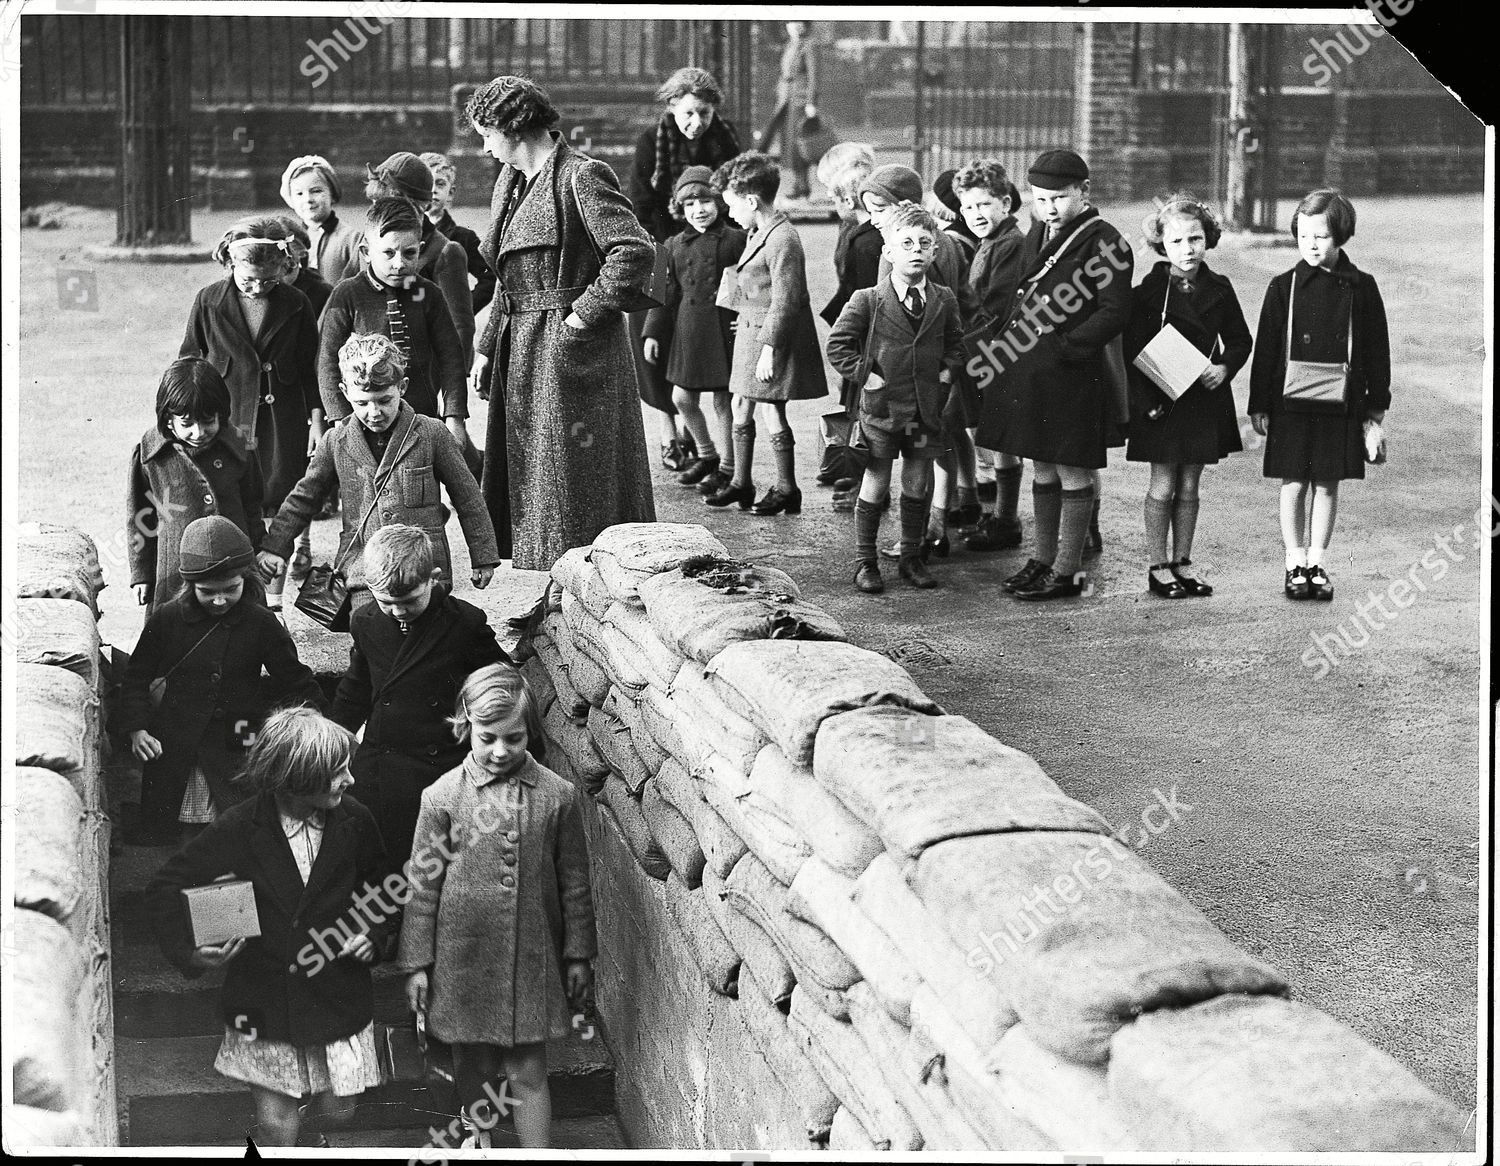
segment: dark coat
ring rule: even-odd
[[[309,426],[313,410],[324,407],[317,390],[318,324],[312,306],[303,292],[279,283],[268,292],[269,307],[258,337],[251,338],[230,276],[199,290],[189,317],[179,357],[200,356],[213,364],[228,385],[231,399],[230,425],[260,462],[267,505],[276,506],[306,470]]]
[[[1080,468],[1103,468],[1114,425],[1114,400],[1103,349],[1129,323],[1134,258],[1128,242],[1091,207],[1070,222],[1053,242],[1045,243],[1045,226],[1037,222],[1028,236],[1022,288],[1010,317],[991,348],[994,364],[977,355],[967,363],[984,395],[976,445],[1039,461]],[[1041,272],[1054,255],[1059,256],[1043,276]]]
[[[738,292],[738,319],[729,387],[734,393],[752,400],[779,401],[820,398],[829,392],[807,289],[804,253],[799,234],[785,214],[776,210],[747,239],[746,247],[735,269]],[[764,345],[775,350],[771,382],[759,382],[754,373]]]
[[[657,242],[664,242],[683,228],[684,222],[671,205],[673,190],[683,171],[690,166],[705,166],[713,170],[742,153],[735,126],[717,114],[706,132],[695,141],[688,140],[671,124],[667,130],[675,147],[660,185],[653,185],[657,161],[657,139],[660,122],[645,130],[637,138],[630,176],[629,195],[633,209],[640,223]]]
[[[317,270],[332,288],[343,279],[358,273],[361,265],[360,251],[364,235],[363,229],[355,222],[341,220],[335,210],[326,222],[309,259],[309,266]]]
[[[829,337],[827,348],[830,363],[845,378],[862,386],[873,370],[885,381],[880,389],[862,388],[859,404],[860,424],[899,434],[914,420],[933,433],[941,428],[942,416],[950,394],[950,385],[938,379],[945,368],[955,374],[963,360],[963,336],[956,297],[950,289],[928,280],[922,317],[914,333],[911,319],[887,277],[874,288],[857,291],[842,312]]]
[[[471,294],[472,313],[476,316],[492,301],[495,285],[495,274],[485,262],[480,252],[480,241],[476,232],[455,222],[450,213],[446,209],[435,225],[450,240],[459,244],[465,252],[467,274],[475,278]]]
[[[320,316],[333,290],[333,285],[329,282],[316,270],[310,267],[303,267],[293,286],[307,296],[312,307],[315,318]]]
[[[838,284],[834,295],[819,315],[832,327],[855,291],[874,286],[879,279],[883,245],[882,237],[871,221],[858,222],[851,219],[843,219],[840,224],[833,259]]]
[[[363,546],[381,526],[402,523],[422,528],[432,541],[435,561],[445,582],[452,584],[451,554],[445,531],[445,516],[439,498],[439,484],[447,488],[468,545],[472,567],[494,566],[501,562],[494,531],[476,483],[455,440],[440,421],[416,414],[403,400],[381,461],[377,464],[360,422],[352,416],[329,430],[317,448],[306,475],[289,494],[272,521],[263,542],[264,549],[287,558],[297,535],[317,515],[327,494],[337,484],[340,491],[342,523],[336,563],[345,573],[350,590],[364,588]],[[375,484],[388,468],[392,471],[385,480],[376,500]],[[377,501],[367,521],[360,525],[373,500]]]
[[[253,733],[271,707],[307,704],[322,708],[323,697],[310,669],[300,661],[287,629],[249,590],[257,585],[247,581],[247,594],[223,616],[213,617],[199,605],[191,589],[149,615],[126,672],[118,708],[118,726],[124,734],[146,729],[162,743],[161,756],[143,766],[142,820],[154,824],[175,821],[194,763],[202,763],[216,804],[222,809],[241,797],[225,780],[241,761]],[[167,676],[163,700],[153,710],[148,690],[153,679]],[[262,668],[269,674],[272,699],[268,704],[261,680]]]
[[[155,426],[144,434],[131,456],[127,504],[131,585],[151,583],[150,610],[154,611],[174,597],[183,587],[178,570],[181,535],[192,521],[211,515],[223,515],[245,532],[253,547],[258,548],[265,532],[262,509],[264,487],[258,462],[231,429],[223,429],[217,439],[203,450],[190,453],[181,443],[167,440]]]
[[[702,233],[690,226],[667,241],[667,302],[648,314],[642,337],[658,339],[666,356],[665,376],[670,385],[693,389],[722,389],[728,387],[735,313],[715,306],[721,273],[737,263],[746,245],[746,232],[720,219]]]
[[[431,417],[467,417],[467,371],[462,342],[440,286],[419,276],[411,288],[392,289],[377,283],[366,265],[358,274],[341,281],[335,288],[322,317],[316,372],[323,405],[330,421],[350,416],[350,407],[340,388],[338,351],[353,333],[389,335],[386,299],[393,293],[399,301],[406,326],[410,353],[406,398],[416,412]]]
[[[194,948],[180,892],[230,874],[252,882],[262,936],[250,939],[227,967],[219,1001],[223,1023],[239,1032],[302,1046],[318,1046],[359,1032],[374,1019],[370,969],[353,958],[333,958],[350,932],[368,930],[378,955],[393,924],[374,897],[369,897],[388,865],[384,847],[370,812],[347,792],[339,805],[327,811],[322,842],[305,888],[283,829],[274,796],[265,792],[228,809],[168,861],[147,886],[143,899],[162,954],[187,977],[195,980],[205,972],[190,962]],[[355,908],[356,895],[361,896],[366,908]]]
[[[423,788],[463,761],[469,746],[456,740],[446,718],[454,713],[458,691],[469,673],[495,662],[509,661],[481,609],[435,588],[427,610],[402,634],[397,620],[368,603],[351,616],[352,645],[349,666],[338,686],[329,717],[352,731],[366,728],[352,765],[364,802],[372,809],[393,863],[400,864],[409,856]]]
[[[1340,363],[1348,356],[1348,326],[1352,306],[1354,327],[1353,350],[1346,414],[1362,420],[1365,414],[1390,408],[1390,351],[1388,325],[1382,298],[1374,277],[1358,269],[1343,251],[1332,273],[1300,261],[1294,268],[1273,278],[1263,302],[1251,372],[1248,413],[1274,414],[1298,409],[1282,401],[1287,349],[1287,311],[1292,281],[1297,280],[1292,359]]]
[[[969,282],[977,301],[977,321],[992,330],[1004,322],[1010,313],[1021,278],[1024,263],[1025,237],[1020,231],[1013,216],[1007,216],[999,225],[995,233],[979,242],[969,267]]]
[[[468,279],[468,259],[462,246],[448,237],[423,214],[422,219],[422,243],[418,258],[418,275],[435,283],[441,288],[463,350],[463,368],[466,375],[472,360],[475,331],[474,313]]]
[[[622,314],[645,286],[652,271],[654,249],[607,164],[577,154],[554,131],[553,148],[528,186],[519,170],[506,165],[495,182],[491,224],[481,250],[499,279],[480,352],[489,357],[490,405],[482,488],[502,546],[519,569],[548,570],[567,549],[586,545],[611,524],[656,520],[632,356]],[[587,325],[579,332],[563,323],[571,311]]]
[[[1170,463],[1209,464],[1242,448],[1231,380],[1250,358],[1253,341],[1231,282],[1203,264],[1187,295],[1170,280],[1171,263],[1160,261],[1134,290],[1132,316],[1123,338],[1131,396],[1130,438],[1126,456],[1129,460]],[[1166,320],[1202,353],[1230,370],[1228,379],[1212,391],[1198,384],[1174,402],[1132,364],[1136,356],[1162,329],[1164,302],[1167,308]],[[1145,412],[1156,404],[1171,404],[1170,414],[1156,421],[1146,420]]]

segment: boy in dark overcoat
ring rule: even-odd
[[[863,385],[859,406],[859,432],[871,455],[856,506],[856,587],[869,593],[884,590],[874,548],[894,457],[902,456],[900,575],[922,589],[936,585],[919,557],[933,488],[932,462],[944,452],[943,417],[951,393],[954,373],[964,357],[957,299],[952,290],[928,279],[940,230],[930,214],[919,206],[903,206],[891,214],[883,233],[891,274],[872,288],[855,292],[832,330],[827,347],[828,359],[838,373]]]
[[[215,807],[222,811],[243,798],[230,783],[266,711],[260,676],[267,671],[277,705],[322,704],[321,692],[310,669],[300,661],[287,630],[259,598],[260,583],[253,578],[254,552],[244,532],[222,514],[194,520],[183,534],[178,556],[179,572],[187,585],[183,593],[150,615],[127,667],[118,710],[120,729],[131,738],[132,752],[144,763],[141,806],[142,844],[164,844],[176,841],[179,809],[195,768],[201,770]],[[152,682],[164,677],[159,707],[153,707]]]
[[[374,602],[361,608],[351,618],[352,645],[349,666],[336,691],[329,718],[353,731],[366,727],[351,767],[364,800],[375,816],[393,864],[403,864],[410,855],[422,791],[446,771],[461,764],[468,747],[455,739],[448,722],[459,688],[470,673],[493,662],[509,662],[482,610],[451,595],[439,581],[430,538],[417,527],[397,523],[377,531],[365,548],[364,569]]]
[[[1027,238],[1025,270],[1008,323],[994,339],[980,343],[986,354],[968,361],[983,394],[983,411],[975,438],[977,445],[1034,460],[1034,553],[1023,568],[1003,583],[1007,591],[1025,600],[1045,600],[1082,594],[1081,559],[1096,496],[1093,472],[1105,466],[1114,423],[1115,400],[1105,348],[1129,323],[1134,258],[1128,242],[1090,206],[1088,169],[1083,159],[1069,150],[1042,153],[1029,169],[1035,223]]]

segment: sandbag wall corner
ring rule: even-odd
[[[891,660],[858,647],[779,570],[738,560],[701,525],[648,523],[616,526],[557,561],[548,593],[518,651],[544,717],[547,764],[579,786],[584,796],[600,939],[598,1009],[617,1064],[617,1109],[631,1145],[682,1149],[1138,1151],[1472,1151],[1474,1140],[1456,1109],[1347,1027],[1299,1001],[1278,970],[1240,949],[1113,835],[1099,813],[1067,796],[1031,758],[938,706]]]
[[[96,547],[86,535],[70,527],[31,522],[20,527],[15,543],[16,580],[13,604],[6,613],[7,679],[15,694],[14,747],[8,774],[14,816],[6,824],[15,841],[15,882],[3,952],[3,970],[11,990],[6,1043],[15,1100],[4,1115],[7,1149],[118,1145],[108,882],[111,826],[104,783],[104,707],[107,679],[97,627],[97,597],[104,584]]]

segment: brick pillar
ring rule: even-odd
[[[1075,146],[1089,164],[1095,200],[1118,201],[1134,196],[1129,160],[1134,26],[1129,23],[1085,23],[1080,24],[1075,50],[1075,68],[1077,100],[1075,119]]]
[[[1354,90],[1339,88],[1333,94],[1333,108],[1331,132],[1325,165],[1324,182],[1351,196],[1371,194],[1377,190],[1379,177],[1378,153],[1375,147],[1374,124],[1375,100],[1367,94]]]

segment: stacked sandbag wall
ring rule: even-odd
[[[778,570],[739,562],[702,526],[628,523],[563,556],[522,653],[546,724],[548,764],[591,794],[588,824],[600,937],[598,1008],[617,1061],[617,1107],[632,1145],[683,1149],[1132,1151],[1454,1151],[1474,1147],[1456,1110],[1344,1025],[1295,1000],[1280,973],[1237,947],[1115,837],[1098,812],[1070,798],[1028,757],[933,703],[897,664],[855,645]]]
[[[13,904],[2,953],[8,992],[4,1034],[15,1098],[4,1119],[7,1148],[118,1145],[108,903],[109,823],[103,780],[102,698],[105,688],[97,621],[102,576],[95,544],[73,528],[34,523],[21,526],[13,551],[16,572],[15,605],[5,619],[6,681],[15,699],[10,804],[15,809],[5,824],[15,842]]]

